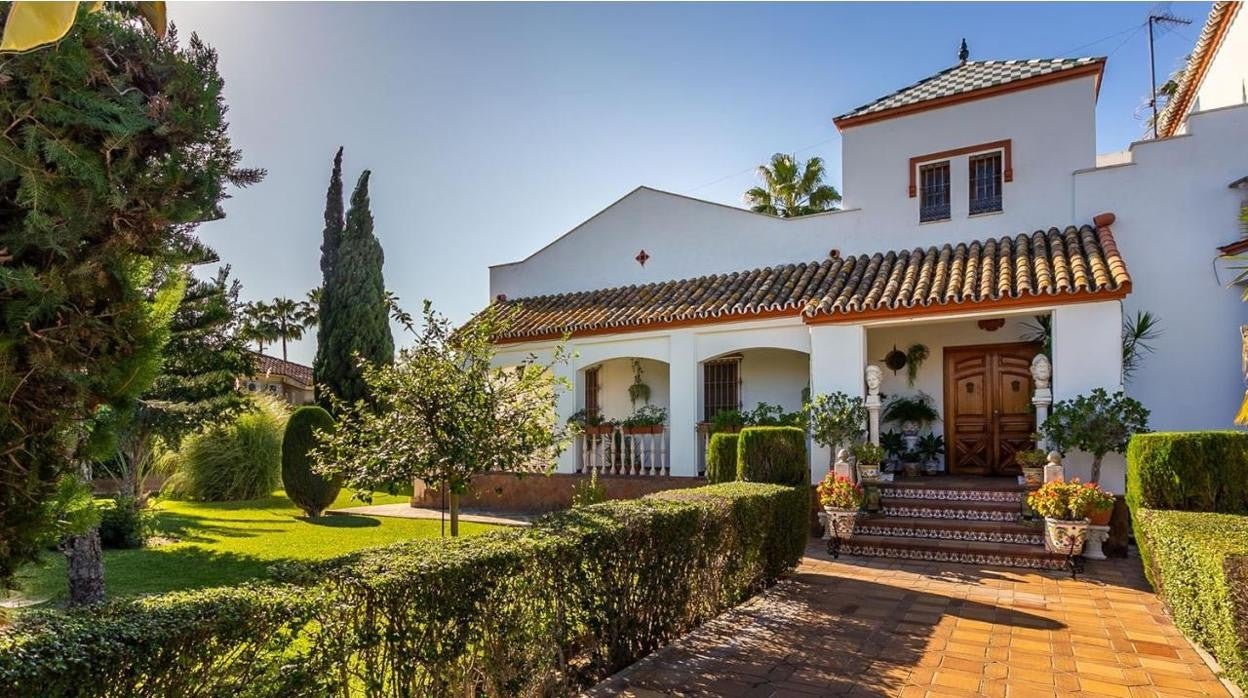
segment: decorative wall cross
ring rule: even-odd
[[[643,249],[636,255],[635,259],[643,268],[646,262],[651,256]]]

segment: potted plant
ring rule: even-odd
[[[803,406],[804,420],[809,426],[809,432],[813,441],[830,449],[831,454],[829,468],[834,466],[838,449],[856,440],[864,432],[867,419],[867,412],[862,398],[849,396],[842,391],[830,394],[822,394],[814,397]]]
[[[737,410],[720,410],[714,415],[709,424],[710,428],[710,433],[737,433],[745,426],[746,422],[743,414]]]
[[[1103,457],[1108,453],[1123,453],[1132,435],[1146,432],[1149,412],[1142,404],[1119,391],[1112,395],[1100,387],[1087,394],[1057,403],[1041,430],[1063,455],[1070,450],[1080,450],[1092,454],[1091,481],[1099,484]]]
[[[895,430],[891,430],[880,435],[880,439],[881,445],[885,451],[887,469],[895,472],[900,469],[901,457],[906,451],[906,447],[905,442],[900,432]]]
[[[632,435],[643,434],[662,434],[667,417],[667,409],[652,405],[645,405],[637,410],[629,417],[621,421],[622,430],[626,434]]]
[[[859,481],[873,481],[879,479],[880,467],[884,457],[884,450],[881,446],[868,442],[856,444],[851,447],[851,452],[856,461],[856,465]]]
[[[1090,482],[1085,484],[1074,496],[1078,506],[1086,512],[1092,526],[1104,526],[1109,524],[1115,503],[1115,496],[1095,483]]]
[[[749,426],[789,426],[804,427],[804,422],[802,412],[786,412],[782,405],[759,402],[756,407],[743,415],[744,423]]]
[[[609,420],[605,420],[596,412],[591,413],[583,408],[574,413],[567,419],[567,423],[573,426],[583,434],[591,436],[609,434],[614,430],[616,424]]]
[[[635,410],[638,402],[642,402],[648,406],[651,395],[650,387],[642,381],[643,371],[639,360],[633,359],[631,362],[634,378],[634,382],[629,386],[628,391],[631,403]]]
[[[939,420],[939,415],[932,405],[932,398],[921,392],[913,396],[895,396],[886,404],[881,416],[883,421],[899,424],[908,448],[913,449],[917,447],[918,436],[921,429]]]
[[[945,445],[943,436],[929,433],[919,439],[916,450],[920,456],[924,474],[934,474],[939,472],[939,457],[945,453]]]
[[[1043,449],[1034,448],[1017,452],[1014,457],[1021,469],[1026,487],[1037,487],[1043,484],[1044,465],[1047,461],[1047,454]]]
[[[846,477],[829,472],[817,487],[818,496],[827,518],[827,532],[841,538],[848,538],[852,536],[854,525],[864,498],[863,488]]]
[[[1045,518],[1046,548],[1052,552],[1080,555],[1086,542],[1089,522],[1086,516],[1087,500],[1079,495],[1084,486],[1075,479],[1069,482],[1059,479],[1044,483],[1041,487],[1027,495],[1027,503],[1031,509]]]

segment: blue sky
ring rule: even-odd
[[[386,282],[413,312],[424,297],[455,320],[463,320],[488,301],[488,265],[523,258],[640,184],[736,205],[755,180],[752,169],[778,150],[825,158],[832,184],[840,184],[840,141],[831,117],[953,64],[960,38],[966,37],[974,59],[1110,55],[1098,107],[1098,152],[1119,150],[1141,136],[1148,85],[1147,13],[1158,6],[1193,20],[1193,24],[1157,35],[1158,75],[1163,80],[1190,51],[1210,3],[1020,4],[557,4],[243,3],[170,3],[169,16],[182,33],[197,32],[220,52],[233,138],[249,164],[269,169],[268,180],[226,202],[228,218],[200,230],[243,283],[245,298],[298,297],[320,282],[318,262],[325,187],[334,150],[343,144],[348,188],[364,167],[372,170],[372,208],[386,256]],[[308,340],[292,345],[290,359],[310,362],[315,346]]]

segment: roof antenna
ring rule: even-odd
[[[969,57],[969,49],[965,37],[961,41],[960,50],[959,48],[958,56],[960,63],[966,63]]]
[[[1149,13],[1147,22],[1148,26],[1150,73],[1150,98],[1149,102],[1152,112],[1153,139],[1158,138],[1158,119],[1156,73],[1154,51],[1154,26],[1158,24],[1181,25],[1191,25],[1191,20],[1175,16],[1169,12]]]

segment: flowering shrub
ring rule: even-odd
[[[1043,484],[1040,488],[1028,494],[1027,503],[1032,510],[1047,518],[1075,521],[1084,519],[1092,509],[1087,508],[1103,490],[1091,483],[1086,487],[1077,478],[1068,482],[1058,479]],[[1112,507],[1112,495],[1109,495]]]
[[[1084,484],[1071,495],[1071,508],[1083,511],[1087,514],[1109,510],[1114,506],[1115,496],[1095,483],[1090,482]]]
[[[845,476],[836,476],[833,472],[829,472],[817,488],[820,501],[823,507],[856,510],[861,506],[864,497],[862,488]]]

